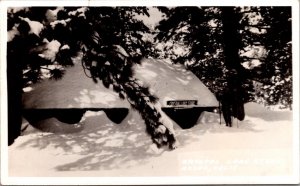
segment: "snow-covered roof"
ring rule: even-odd
[[[111,89],[105,88],[101,82],[95,83],[85,75],[82,67],[79,62],[72,67],[67,68],[65,74],[61,80],[55,80],[47,79],[40,83],[33,85],[31,91],[23,93],[23,103],[25,108],[125,108],[130,108],[129,103],[125,100],[121,100],[118,95]],[[191,72],[186,70],[183,65],[172,64],[164,60],[148,59],[144,59],[140,65],[135,65],[134,68],[135,73],[134,74],[135,78],[139,79],[140,83],[150,87],[150,91],[159,98],[159,101],[162,107],[172,107],[166,102],[177,100],[196,100],[197,104],[190,105],[196,107],[211,107],[218,106],[218,103],[215,97],[203,83]]]
[[[149,85],[150,89],[159,99],[160,104],[164,107],[172,107],[166,103],[169,101],[180,100],[196,100],[198,105],[190,105],[196,107],[218,107],[218,102],[216,98],[212,92],[190,71],[186,70],[184,66],[180,64],[173,64],[169,61],[165,60],[149,59],[144,59],[141,65],[136,65],[135,70],[135,77],[140,80],[141,80],[144,85]]]
[[[90,77],[89,79],[84,73],[83,68],[80,63],[76,63],[73,67],[66,68],[66,72],[61,80],[57,80],[47,79],[40,83],[34,84],[31,91],[23,93],[23,104],[24,108],[31,108],[35,109],[40,108],[125,108],[123,107],[129,108],[129,103],[126,101],[119,98],[118,94],[113,91],[112,89],[108,89],[103,86],[101,82],[95,84]]]

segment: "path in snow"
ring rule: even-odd
[[[137,112],[132,111],[122,124],[117,125],[112,123],[103,112],[87,112],[77,132],[65,134],[55,134],[42,132],[30,127],[24,132],[23,136],[19,137],[13,145],[9,147],[9,176],[16,176],[179,176],[190,175],[205,176],[209,175],[216,176],[235,176],[242,175],[267,176],[288,175],[292,172],[292,111],[270,111],[255,103],[247,103],[246,108],[246,119],[241,122],[234,121],[234,126],[230,128],[226,127],[223,120],[219,125],[219,114],[204,112],[195,127],[184,131],[175,125],[178,138],[181,144],[178,149],[171,151],[164,149],[157,149],[152,145],[150,137],[145,133],[145,126]]]

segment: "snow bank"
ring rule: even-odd
[[[279,110],[274,111],[267,108],[262,105],[255,103],[252,102],[245,104],[245,112],[248,116],[253,117],[260,118],[267,121],[282,121],[280,120],[291,121],[292,119],[292,113],[291,111],[283,110],[279,111]]]
[[[248,103],[245,107],[250,115],[246,115],[245,120],[241,122],[234,121],[232,128],[226,127],[224,121],[219,125],[219,115],[215,113],[204,112],[195,127],[183,131],[179,126],[175,126],[177,137],[181,144],[176,150],[157,149],[153,146],[150,138],[145,132],[145,127],[139,114],[134,111],[129,114],[122,124],[115,125],[107,118],[103,112],[87,112],[82,123],[84,129],[74,133],[65,133],[57,134],[42,132],[32,128],[19,137],[13,145],[9,147],[9,176],[37,176],[56,177],[67,176],[86,177],[95,176],[99,177],[108,176],[201,176],[222,176],[214,181],[219,184],[229,176],[240,176],[244,183],[254,182],[259,183],[253,176],[263,177],[268,176],[288,176],[292,174],[293,167],[292,154],[292,136],[293,132],[292,119],[288,117],[292,112],[282,112],[282,118],[271,121],[272,117],[276,118],[278,113],[266,109],[255,103]],[[269,119],[262,116],[259,112],[268,113]]]

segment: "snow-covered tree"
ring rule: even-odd
[[[291,35],[291,7],[157,7],[166,15],[166,19],[162,20],[157,28],[159,29],[156,39],[160,42],[166,43],[164,47],[160,47],[167,52],[162,52],[167,57],[174,58],[177,62],[184,63],[191,70],[217,95],[222,94],[228,85],[228,78],[232,73],[232,69],[240,75],[239,78],[246,93],[243,95],[245,102],[253,100],[262,100],[267,105],[281,104],[289,108],[292,103],[292,88]],[[180,43],[185,52],[176,55],[176,48],[168,47],[168,43]],[[253,82],[260,82],[260,91],[254,91]]]
[[[147,8],[143,7],[32,7],[28,8],[8,8],[8,53],[7,61],[8,65],[9,121],[9,145],[20,133],[21,120],[15,118],[21,118],[21,98],[22,88],[29,85],[40,81],[44,78],[51,78],[58,79],[63,78],[64,66],[73,66],[72,56],[76,56],[79,52],[83,54],[82,61],[83,68],[91,78],[96,83],[100,80],[103,85],[108,88],[112,86],[114,91],[118,92],[121,99],[127,99],[133,108],[139,111],[145,122],[147,131],[151,136],[154,143],[159,147],[163,145],[167,145],[171,148],[175,148],[175,135],[171,124],[164,118],[156,97],[149,92],[148,87],[141,86],[138,80],[133,77],[131,66],[135,63],[139,63],[142,58],[147,56],[153,49],[151,43],[142,36],[150,30],[142,21],[135,19],[135,15],[142,14],[148,15]]]
[[[261,7],[259,11],[262,17],[262,18],[258,24],[266,30],[264,34],[262,34],[261,44],[264,46],[264,53],[263,58],[261,57],[259,58],[263,63],[254,70],[259,73],[257,80],[259,79],[262,84],[261,91],[257,96],[265,98],[263,102],[267,105],[274,105],[279,104],[283,107],[292,109],[292,40],[292,24],[291,7]]]

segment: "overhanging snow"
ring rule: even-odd
[[[89,79],[84,73],[83,68],[80,63],[77,63],[72,67],[67,68],[65,74],[61,80],[55,80],[47,79],[40,83],[35,84],[32,91],[23,93],[23,102],[24,108],[36,109],[45,108],[125,108],[129,108],[129,103],[126,101],[119,98],[118,94],[111,89],[105,88],[101,82],[95,84],[90,77]]]
[[[130,108],[129,103],[125,100],[121,100],[118,95],[111,89],[105,88],[101,82],[95,83],[85,75],[82,67],[80,63],[75,63],[74,67],[67,68],[65,74],[61,80],[55,80],[47,79],[40,83],[33,85],[31,91],[23,93],[23,100],[24,108],[28,109],[53,108]],[[143,84],[149,87],[153,94],[157,96],[162,107],[172,107],[171,105],[167,105],[167,101],[178,100],[196,100],[197,104],[192,107],[217,107],[218,103],[215,97],[203,83],[191,72],[185,69],[183,65],[169,63],[164,60],[144,59],[141,64],[134,66],[134,76]]]
[[[169,105],[167,105],[167,101],[178,100],[197,100],[197,105],[193,105],[193,107],[218,107],[218,101],[210,90],[191,72],[185,69],[184,65],[176,64],[172,64],[164,60],[150,59],[146,59],[142,61],[141,65],[137,65],[134,69],[135,69],[135,77],[143,82],[142,83],[149,86],[153,92],[159,99],[160,104],[164,107],[172,107]]]

